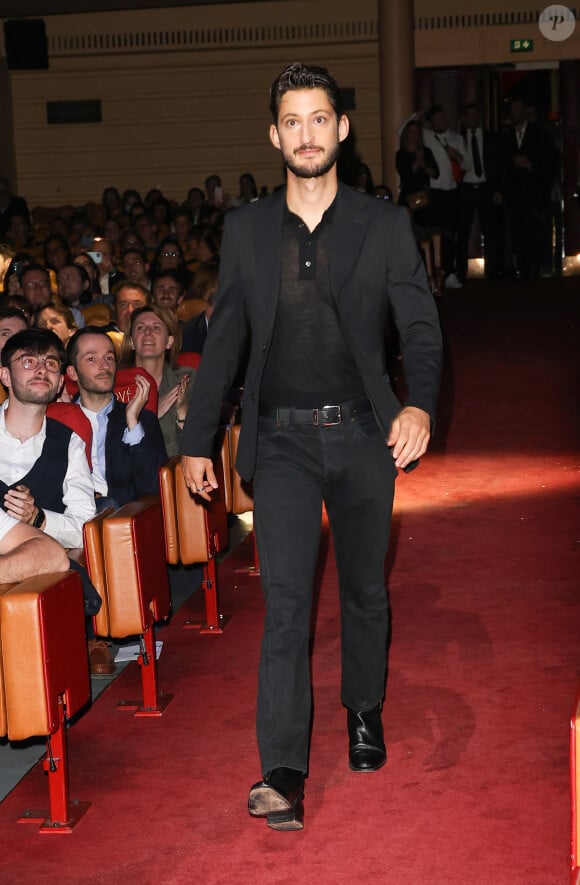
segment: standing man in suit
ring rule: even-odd
[[[527,119],[525,102],[518,97],[511,100],[509,113],[512,127],[503,137],[503,183],[515,273],[518,278],[529,279],[551,271],[552,261],[551,189],[556,171],[555,151],[548,134],[540,124]]]
[[[469,166],[459,187],[460,206],[459,211],[457,273],[459,280],[464,283],[467,273],[469,239],[474,218],[476,211],[484,241],[485,273],[486,279],[495,279],[501,270],[499,247],[501,243],[501,207],[503,199],[500,183],[500,162],[499,141],[496,133],[482,129],[480,109],[474,104],[466,104],[463,110],[464,118],[464,126],[461,131],[467,150]]]
[[[303,789],[308,766],[311,707],[309,640],[313,578],[319,543],[322,502],[326,504],[337,558],[342,614],[342,701],[347,710],[350,768],[357,772],[375,771],[387,761],[381,715],[385,684],[388,614],[384,575],[395,475],[424,455],[430,436],[440,375],[441,341],[436,311],[406,211],[338,183],[336,165],[340,145],[350,131],[337,84],[324,68],[293,64],[276,79],[270,92],[271,140],[287,166],[287,188],[227,215],[215,308],[182,437],[184,477],[192,493],[207,501],[217,484],[211,460],[221,404],[245,350],[247,334],[251,331],[251,346],[242,403],[243,416],[237,463],[241,477],[254,480],[255,526],[266,612],[259,674],[257,728],[263,778],[250,789],[249,812],[277,830],[295,830],[303,827]],[[383,328],[390,308],[397,322],[409,393],[403,409],[393,394],[386,371]]]

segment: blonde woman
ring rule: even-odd
[[[195,374],[194,368],[177,367],[177,357],[181,348],[181,331],[173,314],[155,305],[148,305],[134,311],[131,317],[129,340],[130,354],[128,360],[125,356],[124,363],[144,368],[156,381],[158,388],[158,416],[169,458],[179,452],[179,436],[185,421],[192,384]]]

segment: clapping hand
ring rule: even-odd
[[[126,423],[129,430],[131,430],[138,424],[140,415],[148,399],[150,388],[150,382],[141,374],[135,374],[136,391],[135,396],[130,400],[126,407]]]

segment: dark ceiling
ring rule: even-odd
[[[90,12],[105,12],[135,9],[179,7],[228,3],[243,2],[243,0],[50,0],[49,4],[46,0],[3,0],[0,4],[0,18],[35,16],[45,17],[49,15]],[[261,0],[262,3],[270,0]]]

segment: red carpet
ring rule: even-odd
[[[246,814],[247,789],[260,775],[253,728],[256,672],[262,612],[259,581],[233,571],[252,558],[249,540],[221,566],[223,609],[234,617],[222,637],[201,637],[179,629],[187,613],[181,611],[161,634],[160,686],[176,694],[162,720],[138,720],[114,710],[114,702],[138,692],[138,668],[131,666],[69,732],[71,793],[93,805],[71,836],[39,836],[35,828],[15,824],[18,812],[46,801],[44,776],[37,766],[0,806],[0,882],[16,883],[172,883],[368,883],[450,885],[560,885],[567,882],[569,845],[568,720],[578,686],[580,622],[578,504],[579,477],[577,423],[578,282],[546,283],[535,292],[511,287],[495,290],[475,282],[463,292],[444,297],[441,307],[448,357],[438,437],[432,453],[411,476],[400,478],[389,567],[393,625],[385,719],[389,764],[377,774],[356,775],[347,768],[345,716],[339,702],[339,620],[332,553],[322,550],[320,596],[313,656],[315,719],[303,833],[274,833]]]

